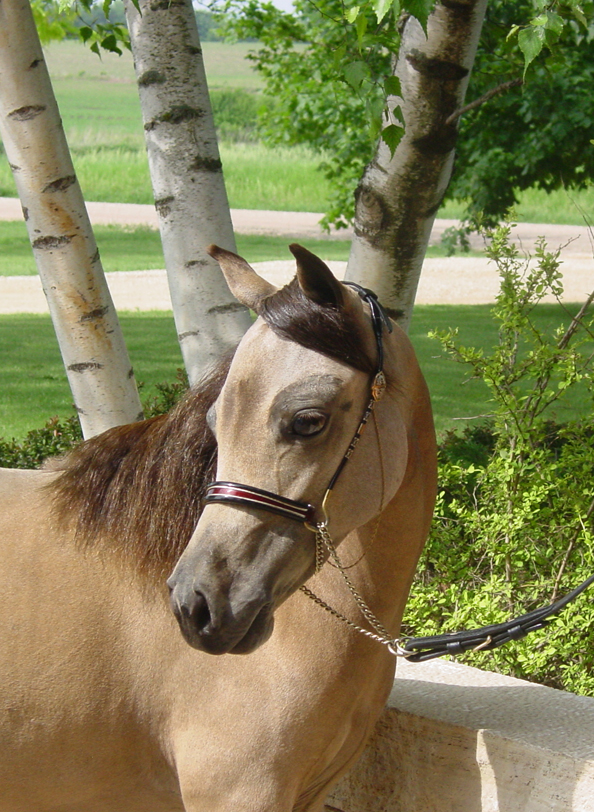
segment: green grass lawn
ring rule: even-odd
[[[146,227],[95,226],[94,231],[105,272],[116,272],[157,269],[164,268],[164,264],[159,231]],[[24,221],[0,221],[0,276],[35,275],[37,272]],[[257,262],[292,258],[288,248],[290,238],[255,235],[236,235],[237,251],[251,262]],[[351,244],[348,240],[328,239],[305,239],[300,240],[301,244],[327,261],[347,261]],[[439,246],[430,246],[426,256],[443,256],[446,252]]]
[[[66,417],[73,414],[72,401],[52,324],[48,315],[20,315],[0,316],[0,436],[9,439],[13,437],[22,438],[28,430],[41,427],[52,416]],[[172,315],[165,312],[119,314],[121,324],[143,399],[156,393],[155,384],[174,380],[176,369],[183,366]]]
[[[41,427],[52,416],[66,417],[72,414],[71,398],[52,326],[48,316],[16,315],[0,317],[0,436],[22,438],[28,430]],[[489,306],[419,306],[415,308],[410,334],[430,389],[438,431],[461,428],[470,421],[480,420],[491,411],[487,389],[481,381],[468,381],[463,367],[444,356],[438,343],[427,336],[430,330],[460,325],[460,342],[489,349],[496,343],[496,327],[489,317]],[[120,314],[121,323],[143,399],[155,394],[155,384],[173,380],[182,363],[171,314],[164,312]],[[591,413],[591,402],[584,392],[578,390],[569,405],[558,410],[555,416],[562,420]],[[535,320],[539,327],[551,332],[560,320],[560,309],[554,305],[541,305],[536,309]]]

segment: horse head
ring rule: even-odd
[[[210,250],[219,263],[234,296],[259,315],[238,346],[220,394],[207,417],[218,444],[217,481],[237,483],[310,506],[308,521],[298,521],[245,502],[207,501],[193,535],[169,579],[171,605],[188,644],[212,654],[251,652],[268,639],[273,629],[275,610],[316,571],[316,545],[312,525],[326,519],[335,544],[382,512],[399,488],[407,469],[410,401],[415,399],[408,382],[412,352],[401,331],[384,332],[387,392],[373,412],[373,427],[368,428],[334,487],[324,515],[322,503],[331,481],[361,423],[370,395],[370,386],[377,363],[378,346],[368,308],[355,291],[337,281],[323,262],[301,246],[290,246],[297,260],[297,279],[280,291],[261,278],[241,257],[213,246]]]

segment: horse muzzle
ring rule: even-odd
[[[274,627],[273,607],[270,602],[252,602],[237,609],[228,601],[219,598],[207,597],[204,591],[197,588],[188,588],[176,582],[174,574],[168,581],[171,608],[176,618],[185,641],[192,647],[204,652],[217,655],[229,653],[240,654],[249,654],[269,639]]]

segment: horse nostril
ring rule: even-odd
[[[201,592],[195,590],[194,599],[190,608],[190,617],[195,628],[199,631],[205,631],[211,620],[211,615],[207,600]]]

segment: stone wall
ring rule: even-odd
[[[578,696],[447,661],[435,660],[420,665],[400,661],[389,703],[361,759],[352,771],[343,779],[327,802],[328,808],[345,812],[594,812],[594,698]]]

